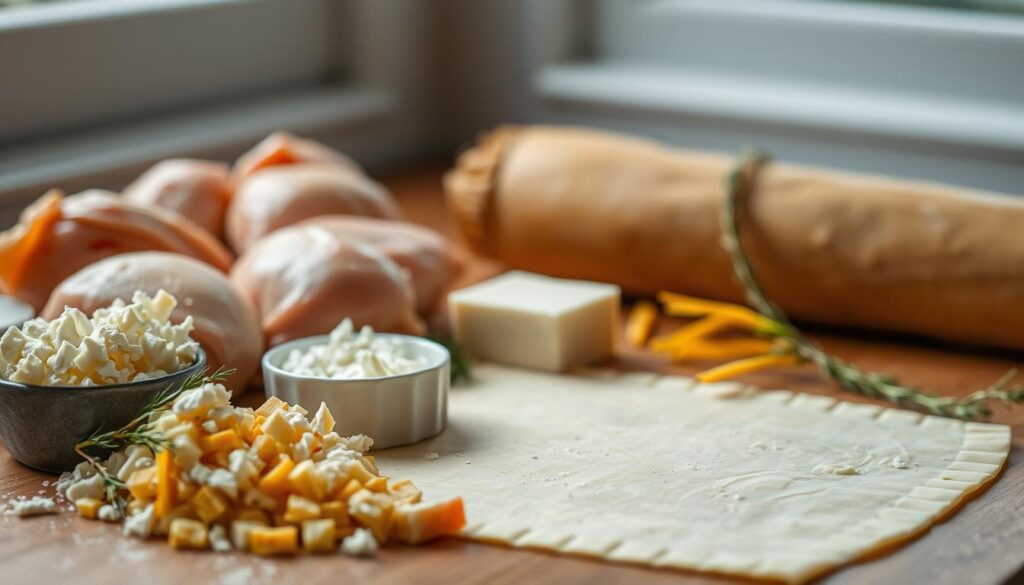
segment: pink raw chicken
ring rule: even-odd
[[[178,304],[171,316],[171,321],[177,323],[192,314],[195,328],[191,335],[206,351],[211,372],[222,366],[238,370],[227,380],[227,386],[237,394],[241,393],[258,368],[263,349],[263,341],[255,311],[232,286],[224,274],[201,262],[183,255],[163,252],[140,252],[114,256],[90,265],[66,279],[56,287],[41,315],[49,319],[57,318],[66,306],[75,307],[90,315],[97,309],[108,306],[117,298],[129,301],[138,289],[153,295],[162,288],[177,298]]]
[[[217,237],[223,237],[223,227],[226,211],[231,199],[233,189],[227,164],[217,162],[187,159],[170,159],[158,163],[144,173],[125,189],[124,195],[127,200],[146,206],[158,206],[175,212],[191,220]]]
[[[231,273],[232,284],[256,307],[267,344],[271,347],[296,338],[328,333],[346,317],[351,318],[356,326],[369,325],[380,331],[422,334],[425,328],[415,313],[415,299],[406,271],[385,255],[368,245],[317,225],[302,225],[282,229],[260,240],[238,260]]]
[[[308,139],[300,138],[285,132],[275,132],[238,158],[233,170],[233,175],[236,180],[240,180],[259,170],[274,166],[301,163],[315,163],[329,165],[360,171],[360,167],[353,160],[341,153],[321,143]]]
[[[356,238],[372,246],[387,255],[399,265],[409,271],[420,314],[429,315],[437,308],[443,294],[464,269],[464,258],[460,251],[440,234],[428,228],[407,222],[348,216],[324,216],[307,220],[297,225],[315,225],[331,231],[342,237]]]
[[[212,235],[192,222],[166,210],[133,204],[109,192],[89,191],[66,197],[54,189],[23,211],[18,224],[0,235],[0,291],[25,300],[38,310],[42,309],[54,287],[65,278],[91,263],[120,253],[149,250],[174,252],[191,256],[225,272],[231,267],[231,253]]]
[[[253,175],[239,184],[227,214],[226,231],[227,240],[237,253],[242,254],[259,238],[276,230],[312,217],[331,214],[353,215],[395,219],[400,216],[399,209],[388,191],[358,171],[338,167],[312,164],[295,164],[267,169]]]

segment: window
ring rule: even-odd
[[[17,209],[54,184],[71,191],[89,187],[119,187],[155,159],[184,155],[230,158],[272,130],[282,128],[304,132],[372,160],[399,158],[414,145],[419,121],[414,108],[398,107],[419,89],[405,72],[426,69],[416,64],[424,55],[416,29],[419,9],[395,8],[365,1],[315,0],[58,0],[35,5],[0,8],[0,118],[0,190],[5,208]]]
[[[685,146],[735,152],[745,143],[756,143],[791,161],[944,181],[1009,192],[1019,192],[1024,178],[1024,76],[1010,71],[1024,63],[1024,18],[1014,13],[925,8],[893,2],[802,0],[596,0],[578,4],[583,39],[571,51],[540,56],[533,79],[541,101],[538,111],[550,119],[583,121],[653,136]],[[981,6],[986,3],[965,1],[944,4]],[[1021,2],[999,2],[1010,9]]]

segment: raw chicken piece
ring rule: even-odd
[[[231,285],[227,277],[210,266],[187,256],[163,252],[138,252],[114,256],[89,265],[61,282],[53,292],[42,314],[48,319],[57,318],[66,306],[76,307],[89,315],[98,308],[109,306],[117,298],[129,300],[135,291],[142,290],[151,295],[162,289],[174,295],[179,303],[171,315],[171,322],[180,323],[188,314],[193,316],[195,328],[191,335],[206,350],[210,372],[221,366],[238,370],[225,383],[236,395],[245,390],[246,384],[256,372],[263,350],[263,341],[255,311]]]
[[[159,206],[178,213],[194,222],[219,238],[223,237],[223,225],[226,212],[233,190],[227,164],[217,162],[187,159],[169,159],[158,163],[139,176],[124,192],[125,199],[144,206]]]
[[[415,298],[406,271],[381,252],[358,240],[341,236],[333,231],[317,225],[301,225],[282,229],[260,240],[238,260],[231,273],[232,284],[257,308],[266,342],[269,347],[297,338],[328,333],[347,316],[358,326],[369,325],[377,330],[421,334],[426,329],[415,313]]]
[[[427,316],[436,309],[443,294],[464,269],[464,258],[462,253],[440,234],[428,228],[407,222],[348,216],[324,216],[306,220],[296,225],[318,225],[343,237],[358,238],[387,255],[398,264],[409,271],[412,285],[416,295],[418,312]]]
[[[109,192],[89,191],[66,197],[54,189],[35,202],[23,212],[17,225],[0,234],[0,291],[25,300],[37,310],[42,308],[54,287],[63,279],[89,264],[104,258],[126,252],[153,250],[176,252],[197,258],[226,273],[233,261],[230,252],[212,235],[192,222],[166,210],[133,204]]]
[[[255,174],[240,183],[228,211],[226,226],[227,240],[237,253],[242,254],[259,238],[276,230],[312,217],[331,214],[354,215],[394,219],[400,217],[399,209],[387,190],[358,171],[332,166],[313,164],[295,164],[270,168]]]
[[[316,141],[297,137],[286,132],[275,132],[238,158],[233,170],[233,175],[237,181],[257,171],[272,166],[299,163],[314,163],[330,165],[346,168],[355,171],[360,171],[360,167],[347,156]]]

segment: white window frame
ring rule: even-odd
[[[413,1],[334,0],[83,0],[0,10],[0,79],[13,81],[0,84],[0,222],[10,224],[14,212],[53,185],[71,192],[91,187],[120,188],[155,160],[173,156],[202,156],[228,160],[272,130],[287,129],[322,139],[371,165],[406,159],[422,147],[423,108],[411,103],[424,81],[408,72],[425,70],[421,8]]]
[[[790,161],[951,183],[1024,195],[1024,17],[906,6],[805,0],[577,0],[570,10],[539,1],[531,3],[527,26],[530,43],[509,50],[527,55],[525,86],[512,101],[518,119],[596,125],[649,136],[685,147],[734,152],[746,144],[757,144]]]

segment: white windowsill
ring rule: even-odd
[[[16,204],[28,193],[38,193],[65,180],[85,176],[97,176],[145,164],[159,159],[191,153],[230,148],[240,144],[250,144],[277,129],[310,130],[370,123],[393,113],[396,107],[394,98],[387,92],[372,88],[342,86],[338,87],[307,89],[238,103],[225,104],[96,131],[85,131],[76,135],[34,142],[30,145],[0,150],[0,194],[17,192],[23,195],[5,199],[4,206]]]
[[[704,71],[646,67],[634,64],[598,63],[573,65],[552,65],[541,68],[534,81],[536,90],[547,100],[589,107],[627,109],[671,116],[696,116],[870,135],[960,147],[979,147],[1018,156],[1024,155],[1024,117],[1019,107],[1009,104],[947,100],[925,95],[905,95],[876,91],[717,74]]]

